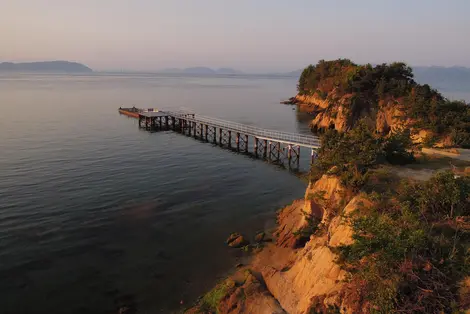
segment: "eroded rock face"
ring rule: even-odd
[[[352,113],[351,95],[346,95],[341,98],[334,101],[327,99],[323,99],[316,95],[297,95],[296,97],[300,111],[311,113],[314,117],[309,125],[314,132],[329,129],[334,129],[343,132],[350,130],[358,121],[362,119],[371,127],[381,134],[386,135],[395,130],[409,127],[412,121],[404,118],[405,115],[399,104],[399,100],[391,99],[386,102],[382,101],[378,104],[377,108],[369,106],[371,108]]]
[[[358,195],[353,198],[344,209],[342,215],[334,217],[329,225],[328,230],[329,239],[328,244],[329,247],[338,247],[344,245],[349,245],[353,243],[352,234],[353,236],[353,230],[349,222],[349,218],[350,214],[361,207],[369,207],[373,204],[369,200],[362,196]]]
[[[286,313],[293,314],[326,313],[333,308],[343,313],[361,313],[363,297],[356,288],[353,292],[345,280],[349,274],[338,265],[336,250],[339,246],[353,243],[353,231],[350,225],[350,216],[355,210],[369,207],[373,204],[362,195],[356,195],[349,202],[345,190],[338,177],[325,175],[319,181],[309,185],[304,200],[299,200],[283,209],[278,216],[277,240],[275,244],[268,244],[263,251],[256,255],[251,265],[252,272],[244,273],[244,280],[236,279],[237,276],[232,276],[233,280],[218,305],[217,310],[221,313]],[[305,211],[322,220],[321,229],[310,237],[305,246],[298,248],[298,238],[294,233],[304,226],[307,220]],[[311,195],[322,194],[322,200],[318,203]]]
[[[298,200],[293,202],[293,204],[288,206],[283,209],[278,216],[277,222],[279,226],[275,234],[276,238],[276,245],[280,247],[295,248],[299,245],[299,238],[294,234],[305,225],[303,210],[304,202],[303,200]]]
[[[343,285],[342,281],[345,277],[346,273],[335,263],[336,255],[327,247],[327,237],[326,237],[313,239],[307,243],[306,247],[299,251],[295,262],[292,267],[286,270],[278,270],[267,268],[266,267],[262,273],[269,290],[287,312],[293,314],[307,313],[312,306],[311,299],[317,296],[329,296],[332,303],[338,303],[334,296],[339,295]]]
[[[331,215],[334,215],[330,209],[339,207],[343,201],[347,198],[346,191],[338,177],[327,175],[323,175],[319,180],[314,183],[310,183],[306,191],[303,211],[307,213],[320,218],[322,223],[327,223],[329,220]]]
[[[321,217],[324,222],[325,232],[321,232],[317,235],[312,235],[304,248],[297,250],[295,257],[291,258],[282,265],[271,265],[261,266],[261,272],[269,290],[287,313],[296,314],[325,311],[330,307],[335,307],[343,313],[355,313],[357,307],[353,304],[347,304],[345,297],[345,280],[347,273],[336,262],[337,256],[334,250],[338,246],[351,244],[353,232],[349,222],[349,215],[357,209],[371,206],[371,202],[361,195],[357,195],[339,212],[333,213],[324,209]],[[324,191],[324,198],[331,204],[341,205],[341,195],[344,191],[338,178],[331,176],[325,176],[307,189],[306,196],[319,191]],[[284,216],[297,212],[299,204],[294,204],[284,210]],[[320,206],[307,198],[303,203],[309,208]],[[284,239],[288,237],[284,233]]]
[[[275,234],[277,238],[276,242],[278,246],[293,248],[297,248],[304,242],[297,233],[311,224],[313,219],[320,220],[324,224],[335,214],[329,209],[338,207],[343,200],[347,197],[344,188],[339,179],[335,176],[324,175],[321,179],[314,183],[309,184],[303,201],[296,201],[291,205],[284,208],[278,216],[278,228]]]
[[[240,313],[255,313],[278,314],[287,314],[281,307],[278,302],[269,292],[266,288],[256,277],[251,274],[248,274],[246,279],[242,286],[236,288],[231,295],[223,300],[218,308],[218,312],[222,314],[227,313],[235,314]]]

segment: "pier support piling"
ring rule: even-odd
[[[263,158],[277,164],[289,162],[289,167],[296,164],[300,167],[300,147],[311,148],[311,164],[316,163],[317,154],[317,150],[320,144],[316,138],[303,135],[299,135],[260,129],[256,127],[244,125],[207,117],[198,118],[195,114],[187,114],[183,111],[158,111],[153,109],[119,108],[119,112],[138,119],[139,128],[151,131],[160,130],[170,130],[177,131],[188,136],[223,147],[227,147],[235,151],[252,155],[257,158]],[[253,136],[253,143],[251,148],[249,137]],[[232,144],[232,132],[234,132],[235,138]]]
[[[236,146],[237,152],[240,151],[240,134],[238,131],[236,134]]]

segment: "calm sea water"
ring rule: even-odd
[[[124,106],[177,108],[188,107],[199,113],[249,124],[287,131],[308,132],[307,120],[288,106],[280,105],[279,100],[294,94],[296,81],[292,78],[242,76],[232,77],[183,77],[179,76],[94,74],[85,76],[37,75],[0,76],[0,313],[115,313],[121,305],[135,306],[139,313],[167,313],[181,309],[210,287],[233,267],[241,253],[227,249],[223,241],[234,230],[252,236],[256,231],[264,228],[278,208],[303,195],[305,185],[295,176],[275,166],[221,149],[172,132],[147,133],[138,129],[136,121],[117,114],[117,107]]]

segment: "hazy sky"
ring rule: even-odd
[[[276,71],[291,71],[323,59],[345,57],[359,63],[368,62],[374,63],[400,60],[416,65],[470,66],[470,0],[260,0],[0,0],[0,61],[72,60],[84,63],[97,70],[154,70],[169,67],[203,66],[218,67],[232,67],[249,72]]]

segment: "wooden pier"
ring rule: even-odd
[[[320,146],[320,140],[317,136],[275,131],[200,115],[189,111],[159,111],[153,108],[145,109],[134,108],[119,108],[120,113],[131,117],[138,118],[139,123],[139,127],[150,131],[169,130],[180,133],[207,142],[239,152],[249,154],[257,158],[262,158],[271,162],[279,164],[283,164],[287,161],[289,167],[293,166],[299,168],[300,158],[300,148],[304,147],[311,150],[311,163],[313,163],[316,155],[316,151]]]

